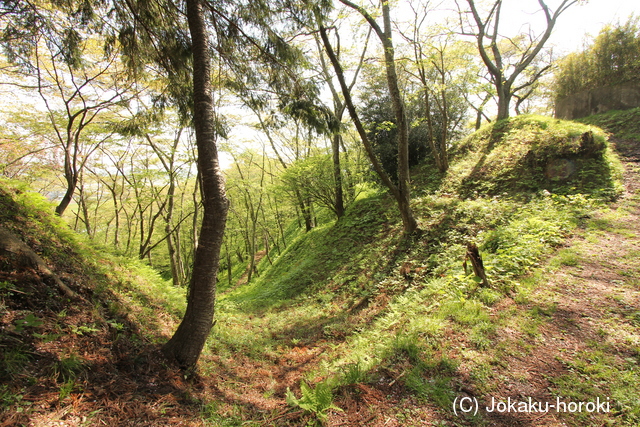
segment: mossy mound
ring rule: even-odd
[[[598,128],[574,122],[539,116],[525,115],[486,125],[462,141],[455,149],[450,169],[444,179],[442,189],[446,192],[455,192],[466,198],[474,194],[488,195],[538,192],[544,190],[559,194],[591,194],[608,198],[614,197],[619,191],[618,171],[617,162],[610,152],[604,131]]]

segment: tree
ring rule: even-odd
[[[341,129],[337,129],[333,133],[331,140],[333,169],[334,201],[331,205],[338,219],[344,215],[345,209],[345,198],[343,188],[343,180],[340,153],[340,146],[344,145],[342,140]],[[319,60],[322,74],[331,92],[333,100],[333,113],[336,123],[341,123],[346,107],[346,106],[338,91],[333,83],[333,78],[325,59],[322,46],[322,41],[314,31],[314,40],[318,50]],[[351,82],[348,86],[348,90],[351,91],[357,82],[358,76],[363,65],[368,46],[371,30],[368,30],[360,58]]]
[[[119,58],[115,51],[99,51],[96,35],[98,31],[94,24],[94,7],[83,2],[67,1],[50,7],[34,2],[3,2],[0,8],[2,20],[9,20],[1,31],[1,41],[11,62],[20,65],[23,73],[35,79],[35,87],[46,108],[48,118],[63,156],[63,173],[66,190],[55,211],[61,216],[71,202],[84,166],[90,156],[109,136],[108,132],[90,133],[92,125],[99,121],[101,113],[126,102],[126,94],[131,88],[118,62]]]
[[[300,160],[309,154],[311,147],[311,138],[303,138],[301,134],[303,122],[294,117],[292,121],[294,130],[287,129],[290,128],[275,117],[275,112],[271,111],[267,118],[264,118],[260,107],[253,102],[249,102],[245,104],[250,107],[258,119],[258,127],[268,139],[270,146],[283,169],[286,170],[291,162]],[[312,230],[314,226],[313,208],[309,199],[304,197],[300,191],[299,187],[294,188],[296,208],[301,215],[307,232]],[[285,156],[283,151],[290,151],[290,156]]]
[[[466,0],[470,10],[462,11],[457,1],[460,17],[460,21],[463,34],[475,37],[478,51],[482,60],[491,76],[492,83],[495,87],[497,95],[498,109],[497,120],[501,120],[509,117],[511,100],[518,91],[525,90],[535,83],[546,69],[531,75],[527,81],[519,81],[518,79],[540,53],[551,34],[560,15],[580,0],[563,0],[555,11],[550,10],[544,0],[537,0],[545,16],[546,27],[541,36],[536,37],[531,33],[514,38],[503,38],[499,31],[503,0],[494,0],[487,13],[483,18],[478,9],[476,0]],[[504,54],[505,48],[518,46],[518,52],[512,56],[511,62]],[[463,22],[466,15],[472,15],[468,23]]]
[[[396,182],[398,167],[398,152],[397,148],[398,130],[395,116],[386,83],[386,76],[380,73],[377,67],[366,68],[363,78],[363,86],[360,97],[361,112],[360,116],[376,155],[387,173]],[[415,165],[425,158],[428,152],[428,139],[421,119],[424,115],[424,108],[411,97],[406,104],[407,120],[409,124],[409,166]]]
[[[251,281],[253,274],[257,272],[256,259],[258,244],[258,227],[266,194],[265,188],[266,168],[267,159],[263,150],[259,160],[262,164],[256,164],[254,158],[258,155],[248,150],[239,157],[234,156],[235,175],[234,184],[235,196],[231,199],[237,203],[232,204],[231,210],[240,225],[239,229],[245,240],[246,251],[249,258],[249,265],[247,269],[247,283]]]
[[[170,360],[174,360],[181,366],[190,367],[196,364],[213,325],[216,285],[219,262],[229,203],[226,196],[224,180],[220,168],[216,143],[217,135],[215,125],[216,121],[211,83],[211,65],[209,41],[202,0],[186,0],[186,11],[193,52],[193,85],[194,123],[198,156],[197,161],[202,183],[202,201],[203,209],[201,231],[196,252],[186,311],[181,323],[172,337],[163,347],[163,352]]]
[[[213,323],[217,274],[229,203],[218,159],[217,138],[224,135],[225,127],[222,118],[216,114],[212,78],[216,78],[216,88],[221,88],[223,76],[231,76],[229,80],[252,78],[256,73],[251,64],[269,64],[281,72],[296,56],[287,43],[272,30],[271,11],[263,2],[249,2],[241,4],[219,1],[189,0],[184,3],[165,0],[134,2],[125,0],[116,2],[117,7],[112,16],[117,25],[109,26],[117,30],[108,38],[120,46],[133,75],[139,78],[145,77],[150,64],[162,74],[161,95],[154,98],[159,109],[171,104],[176,107],[183,122],[195,128],[198,174],[196,191],[201,192],[201,206],[193,217],[195,223],[200,221],[199,234],[195,226],[193,241],[197,241],[190,281],[186,313],[176,332],[162,349],[167,358],[187,368],[196,364]],[[270,75],[277,75],[278,71],[272,71]]]
[[[3,112],[3,133],[0,139],[0,174],[13,179],[19,179],[28,183],[33,189],[46,194],[51,190],[52,185],[56,180],[53,176],[59,174],[59,165],[55,157],[55,138],[51,135],[49,123],[41,117],[40,113],[22,110],[17,111]]]
[[[283,189],[289,193],[295,193],[296,189],[304,197],[311,200],[315,203],[328,209],[335,214],[337,218],[340,218],[339,210],[345,207],[336,203],[335,168],[334,167],[333,155],[323,150],[317,150],[318,151],[306,158],[292,163],[282,174],[280,178]],[[361,176],[356,165],[352,165],[342,159],[340,163],[352,169],[351,176]],[[347,204],[353,201],[353,192],[342,191],[343,195],[343,200]],[[346,180],[340,180],[341,185],[350,185]]]
[[[385,1],[381,2],[383,21],[383,27],[363,8],[347,0],[339,0],[345,5],[359,12],[369,24],[380,40],[384,51],[384,60],[389,94],[391,98],[398,131],[398,163],[397,186],[385,171],[378,160],[353,102],[349,87],[346,82],[343,70],[329,39],[327,30],[319,9],[315,11],[316,18],[323,44],[338,79],[347,109],[356,128],[371,162],[376,172],[395,199],[401,215],[405,234],[412,234],[418,229],[418,225],[410,205],[410,183],[408,143],[409,129],[404,102],[399,87],[395,59],[389,3]]]

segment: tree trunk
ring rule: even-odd
[[[202,179],[203,214],[201,230],[195,256],[186,312],[182,321],[174,335],[162,349],[168,359],[177,362],[181,367],[188,368],[195,366],[213,325],[217,273],[228,209],[228,205],[223,177],[220,169],[216,144],[215,117],[210,78],[211,69],[208,39],[201,0],[186,0],[187,16],[192,42],[193,70],[194,122],[198,155],[198,166]]]
[[[445,172],[449,169],[447,144],[448,138],[449,115],[448,110],[448,105],[446,97],[446,90],[444,89],[446,86],[446,75],[444,71],[444,64],[441,73],[441,84],[443,89],[441,91],[441,111],[442,121],[441,144],[440,149],[441,167],[440,172]],[[442,59],[443,63],[444,63],[444,59]]]
[[[399,193],[397,199],[402,218],[405,233],[410,234],[414,232],[418,227],[417,223],[410,206],[410,182],[408,138],[409,130],[404,102],[400,92],[395,64],[394,49],[392,38],[389,3],[383,0],[382,7],[385,37],[381,40],[384,48],[386,73],[389,92],[392,102],[398,130],[398,187]]]
[[[424,93],[425,115],[427,120],[428,132],[428,139],[429,145],[437,167],[439,171],[443,172],[445,171],[440,157],[440,153],[436,144],[435,139],[435,134],[433,126],[433,122],[431,112],[431,105],[429,91],[425,77],[422,81]],[[425,73],[421,73],[422,77]]]
[[[305,225],[305,231],[308,232],[312,230],[314,226],[311,207],[309,201],[305,201],[302,195],[296,187],[295,194],[298,201],[299,206]]]
[[[248,238],[249,266],[248,274],[247,279],[247,283],[250,283],[254,272],[256,268],[256,254],[257,250],[256,246],[256,236],[257,232],[256,227],[256,221],[251,214],[251,221],[252,219],[251,227]]]
[[[504,87],[502,87],[497,90],[498,96],[498,112],[496,120],[501,120],[509,118],[510,112],[509,114],[510,100],[511,97],[509,91]]]
[[[60,202],[56,208],[55,211],[58,216],[62,216],[72,200],[74,195],[77,183],[77,175],[73,174],[72,176],[68,175],[66,176],[67,188],[65,194]]]
[[[87,235],[91,240],[94,237],[93,232],[91,225],[89,216],[89,212],[86,200],[86,196],[84,190],[84,186],[81,182],[79,190],[79,209],[82,213],[82,221],[84,224]]]
[[[340,219],[344,214],[344,201],[342,185],[342,180],[340,158],[340,139],[341,137],[339,133],[334,133],[332,140],[333,168],[335,195],[335,212],[338,219]]]
[[[382,167],[375,154],[366,132],[353,103],[350,92],[345,80],[343,70],[329,41],[326,30],[322,23],[319,11],[316,11],[316,17],[319,27],[321,38],[328,56],[333,67],[343,93],[345,104],[355,126],[374,169],[384,184],[396,200],[402,219],[405,234],[412,234],[417,230],[418,226],[410,206],[410,189],[408,159],[408,126],[403,104],[398,85],[394,59],[394,52],[392,43],[388,3],[383,2],[383,13],[385,21],[385,30],[384,35],[374,20],[364,10],[347,0],[339,0],[344,4],[359,11],[376,30],[385,50],[385,64],[387,72],[387,80],[398,127],[398,185],[396,186]]]
[[[487,278],[481,255],[480,256],[479,250],[475,243],[467,242],[467,250],[465,258],[463,265],[465,272],[465,274],[469,274],[467,270],[467,260],[470,261],[474,275],[479,278],[482,287],[490,287],[489,282]]]
[[[116,184],[114,183],[113,187],[107,185],[112,196],[112,200],[114,207],[115,230],[114,231],[114,241],[113,243],[116,250],[119,249],[119,226],[120,228],[119,216],[118,197],[116,193]]]

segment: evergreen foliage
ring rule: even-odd
[[[616,85],[638,80],[640,75],[640,37],[639,16],[632,16],[623,24],[605,26],[594,40],[581,52],[571,53],[558,62],[558,69],[555,74],[555,94],[557,100],[579,92],[605,86]]]
[[[443,129],[443,118],[440,111],[432,111],[427,113],[421,97],[413,96],[407,101],[407,120],[409,124],[409,166],[416,166],[431,155],[429,138],[433,138],[436,147],[446,134],[444,143],[448,146],[461,135],[460,123],[465,115],[466,110],[459,92],[452,89],[446,92],[448,121],[447,129]],[[374,77],[367,84],[366,88],[361,96],[363,106],[362,113],[362,119],[376,154],[380,160],[382,165],[391,178],[395,180],[397,176],[398,158],[396,146],[397,136],[397,130],[396,123],[387,89],[383,86],[381,77]],[[433,128],[433,135],[429,134],[427,119],[429,113]]]

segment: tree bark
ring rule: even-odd
[[[210,55],[207,32],[204,17],[202,0],[186,0],[187,16],[192,42],[193,70],[194,122],[198,155],[198,167],[202,181],[203,213],[201,229],[195,256],[186,312],[182,321],[174,335],[164,346],[163,351],[168,359],[177,362],[182,368],[191,368],[196,364],[213,325],[216,284],[220,255],[229,203],[226,194],[224,180],[220,169],[217,152],[214,107],[210,77],[211,71]]]
[[[345,209],[344,206],[344,199],[342,185],[342,178],[340,158],[340,141],[341,135],[336,132],[332,137],[332,148],[333,170],[334,181],[335,197],[335,201],[334,203],[336,216],[339,220],[344,214]]]
[[[475,276],[479,278],[482,287],[490,287],[489,282],[487,278],[481,255],[480,254],[477,245],[471,242],[467,242],[467,250],[463,266],[466,274],[468,274],[467,269],[467,259],[471,263],[473,272]]]
[[[55,211],[58,216],[62,216],[65,211],[71,202],[76,188],[78,178],[77,173],[71,172],[70,168],[66,166],[67,161],[65,159],[65,179],[67,184],[67,188],[65,194],[60,202],[55,209]]]
[[[510,103],[512,95],[511,91],[509,86],[505,85],[497,85],[498,105],[498,112],[496,120],[501,120],[509,118],[510,114]]]
[[[390,10],[388,1],[382,1],[382,9],[384,28],[384,37],[380,37],[384,49],[385,65],[388,89],[391,98],[398,131],[397,141],[398,151],[398,187],[399,193],[398,202],[405,227],[405,231],[412,233],[417,228],[417,224],[410,207],[410,181],[408,139],[409,135],[409,129],[404,102],[398,84],[398,78],[395,63],[395,54],[392,39],[392,32],[390,18]]]

